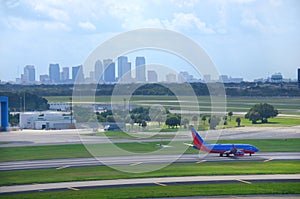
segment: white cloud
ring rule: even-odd
[[[28,1],[29,5],[37,12],[42,14],[43,15],[48,16],[53,19],[59,21],[68,21],[70,20],[70,16],[69,15],[64,9],[63,4],[62,4],[57,1]]]
[[[243,12],[242,16],[241,25],[246,26],[244,27],[249,27],[260,31],[262,32],[266,31],[266,28],[257,17],[255,13],[253,11],[247,10]]]
[[[173,15],[173,19],[171,21],[167,20],[163,20],[163,22],[166,27],[166,28],[175,30],[179,31],[183,29],[183,30],[187,30],[196,29],[201,32],[206,33],[215,33],[215,31],[208,27],[207,27],[206,23],[202,21],[192,13],[176,13]]]
[[[86,22],[78,22],[78,24],[77,25],[81,28],[87,30],[96,30],[96,26],[90,22],[88,21],[84,21]]]
[[[52,31],[61,30],[69,31],[72,29],[65,24],[61,22],[55,22],[41,21],[37,21],[27,20],[15,17],[9,17],[8,19],[7,17],[6,25],[10,28],[17,29],[15,30],[21,31],[25,31],[32,32],[38,30],[48,30]]]
[[[172,3],[176,6],[180,8],[189,7],[194,7],[197,2],[198,4],[198,0],[171,0],[171,4]]]

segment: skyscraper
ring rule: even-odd
[[[72,81],[75,83],[83,83],[84,81],[84,77],[82,65],[80,65],[72,67]]]
[[[300,68],[298,68],[298,87],[300,90]]]
[[[63,67],[63,69],[61,75],[61,81],[65,82],[69,80],[69,67]]]
[[[136,81],[139,82],[145,82],[146,80],[146,75],[145,62],[145,58],[143,57],[136,57],[135,63],[136,65]]]
[[[104,70],[105,70],[104,73],[104,82],[107,83],[111,83],[115,82],[115,63],[110,59],[105,59],[103,60]]]
[[[22,81],[25,83],[34,83],[35,81],[35,67],[32,65],[26,65],[24,68],[24,73]]]
[[[148,77],[148,82],[153,83],[154,83],[158,81],[158,77],[156,72],[151,70],[149,70],[147,75]]]
[[[95,72],[94,76],[95,74],[94,80],[97,82],[103,82],[104,78],[103,80],[104,73],[102,72],[104,72],[104,68],[102,64],[101,60],[97,60],[95,63]]]
[[[60,81],[60,69],[59,64],[49,64],[49,72],[50,82],[53,83],[59,83]]]
[[[176,82],[176,74],[170,73],[169,72],[166,76],[166,80],[169,84],[170,83]]]
[[[120,81],[127,82],[131,80],[131,64],[132,63],[128,62],[128,57],[124,56],[120,56],[119,58],[118,56],[118,80]]]

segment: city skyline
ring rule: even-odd
[[[300,25],[299,16],[300,2],[296,0],[285,1],[279,0],[267,0],[262,2],[257,0],[203,1],[192,0],[182,1],[177,0],[155,1],[112,1],[104,0],[97,2],[86,0],[84,6],[78,2],[69,3],[61,1],[13,1],[7,0],[0,3],[1,28],[0,37],[1,46],[0,55],[0,69],[6,73],[0,73],[0,81],[14,81],[16,76],[20,76],[25,65],[34,65],[37,74],[47,74],[49,63],[58,63],[62,66],[80,65],[98,45],[120,33],[139,28],[158,28],[176,31],[183,34],[192,39],[204,49],[214,62],[220,74],[229,74],[235,77],[242,77],[248,80],[269,76],[275,72],[282,72],[284,77],[296,79],[295,72],[300,65],[300,58],[298,54],[300,50]],[[159,12],[160,8],[164,8],[164,12]],[[176,67],[176,62],[169,64]],[[162,61],[162,57],[157,61]]]
[[[117,66],[112,59],[96,60],[94,67],[94,71],[89,71],[89,76],[83,73],[83,66],[81,65],[71,67],[71,77],[70,75],[70,67],[62,67],[61,71],[58,63],[54,64],[50,62],[49,67],[49,74],[39,74],[39,81],[35,79],[35,67],[32,65],[26,65],[24,68],[24,73],[19,77],[17,77],[15,83],[20,84],[35,84],[39,83],[48,84],[59,84],[82,83],[115,83],[119,82],[126,83],[142,83],[146,82],[150,83],[163,82],[176,82],[180,83],[187,82],[212,82],[235,83],[239,83],[244,81],[244,79],[240,77],[232,77],[229,75],[220,75],[217,79],[213,78],[209,74],[205,74],[200,78],[196,79],[193,75],[186,71],[174,72],[169,72],[165,75],[165,79],[159,79],[156,71],[152,68],[146,69],[147,66],[145,57],[141,56],[137,56],[135,59],[135,67],[131,69],[131,63],[127,56],[121,56],[117,58]],[[297,81],[297,79],[292,79],[284,78],[280,72],[275,72],[270,76],[263,78],[254,79],[253,82],[264,82],[268,81],[274,83],[283,81],[288,82],[293,81]],[[298,82],[299,80],[299,67],[298,69]],[[132,75],[135,71],[135,76]]]

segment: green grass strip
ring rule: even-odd
[[[147,173],[134,174],[126,173],[104,166],[97,166],[76,168],[54,169],[30,170],[24,170],[0,172],[0,185],[24,184],[52,182],[74,181],[97,180],[119,179],[124,178],[136,178],[157,177],[180,176],[216,175],[235,175],[258,174],[295,174],[300,173],[300,161],[271,161],[269,162],[221,162],[223,163],[215,162],[206,162],[198,164],[196,163],[175,163],[159,170]],[[117,168],[122,166],[115,167]]]
[[[106,188],[90,189],[75,191],[64,191],[50,192],[38,193],[16,194],[0,196],[0,198],[12,199],[17,198],[29,199],[42,198],[60,199],[62,198],[67,199],[104,198],[112,198],[116,199],[135,198],[160,197],[201,196],[226,195],[235,195],[270,194],[300,194],[300,182],[292,182],[290,183],[263,183],[245,184],[241,183],[225,184],[204,184],[182,185],[158,186],[150,186],[133,187],[111,188]]]
[[[39,146],[13,147],[0,147],[0,162],[8,161],[27,160],[56,159],[57,158],[77,158],[92,157],[90,153],[87,150],[84,145],[78,144],[73,144],[69,145],[61,145]],[[277,139],[255,140],[221,140],[217,143],[239,143],[250,144],[254,145],[260,149],[260,152],[285,152],[300,151],[300,139]],[[121,148],[128,151],[139,153],[144,153],[153,151],[158,150],[158,145],[160,142],[159,138],[157,142],[152,142],[140,143],[136,142],[132,143],[117,143],[116,145]],[[175,150],[182,150],[178,148],[180,146],[184,147],[182,142],[176,142],[177,146],[166,148],[165,150],[167,155],[168,154],[180,153]],[[92,148],[106,150],[104,149],[110,150],[110,144],[97,144],[95,145],[88,145]],[[199,152],[191,147],[185,153],[197,153]],[[166,142],[162,142],[162,144],[169,144]]]

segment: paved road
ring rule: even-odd
[[[183,154],[180,158],[176,160],[176,158],[180,155],[154,155],[132,156],[100,157],[98,159],[92,158],[81,158],[63,159],[41,160],[25,161],[3,162],[0,163],[0,171],[18,170],[33,169],[38,169],[55,168],[60,169],[72,167],[96,166],[105,165],[127,165],[131,166],[143,164],[148,164],[167,163],[173,160],[177,162],[199,162],[197,163],[206,162],[219,162],[252,161],[261,161],[284,160],[300,160],[300,152],[261,152],[251,156],[237,157],[220,157],[215,154],[209,154],[205,157],[201,157],[197,154]]]
[[[86,136],[92,131],[81,129],[83,130],[52,130],[48,131],[42,130],[25,130],[21,131],[9,132],[0,133],[0,147],[30,146],[47,145],[74,144],[79,144],[106,143],[109,141],[116,143],[125,142],[146,142],[155,141],[159,142],[161,139],[152,139],[151,136],[158,133],[154,132],[141,132],[137,134],[137,136],[141,135],[145,136],[149,136],[149,138],[143,139],[110,139],[110,140],[105,137],[97,136]],[[300,126],[293,127],[244,127],[220,130],[201,132],[202,137],[208,140],[215,140],[222,139],[226,140],[245,139],[263,139],[286,138],[300,138]],[[178,137],[176,140],[181,141],[191,141],[191,135],[189,131],[182,131],[177,133]],[[163,135],[168,135],[166,134],[174,135],[174,133],[170,133],[164,132]],[[164,140],[171,140],[169,139],[162,139]]]
[[[110,187],[119,186],[127,186],[150,185],[165,186],[176,183],[176,184],[183,183],[227,183],[231,182],[250,183],[260,182],[281,181],[300,181],[300,174],[276,174],[274,175],[236,175],[214,176],[195,176],[173,177],[147,178],[127,179],[108,180],[88,181],[65,182],[53,183],[34,184],[26,185],[22,185],[4,186],[0,187],[0,194],[21,192],[38,191],[45,191],[56,190],[71,189],[76,190],[84,188]]]

